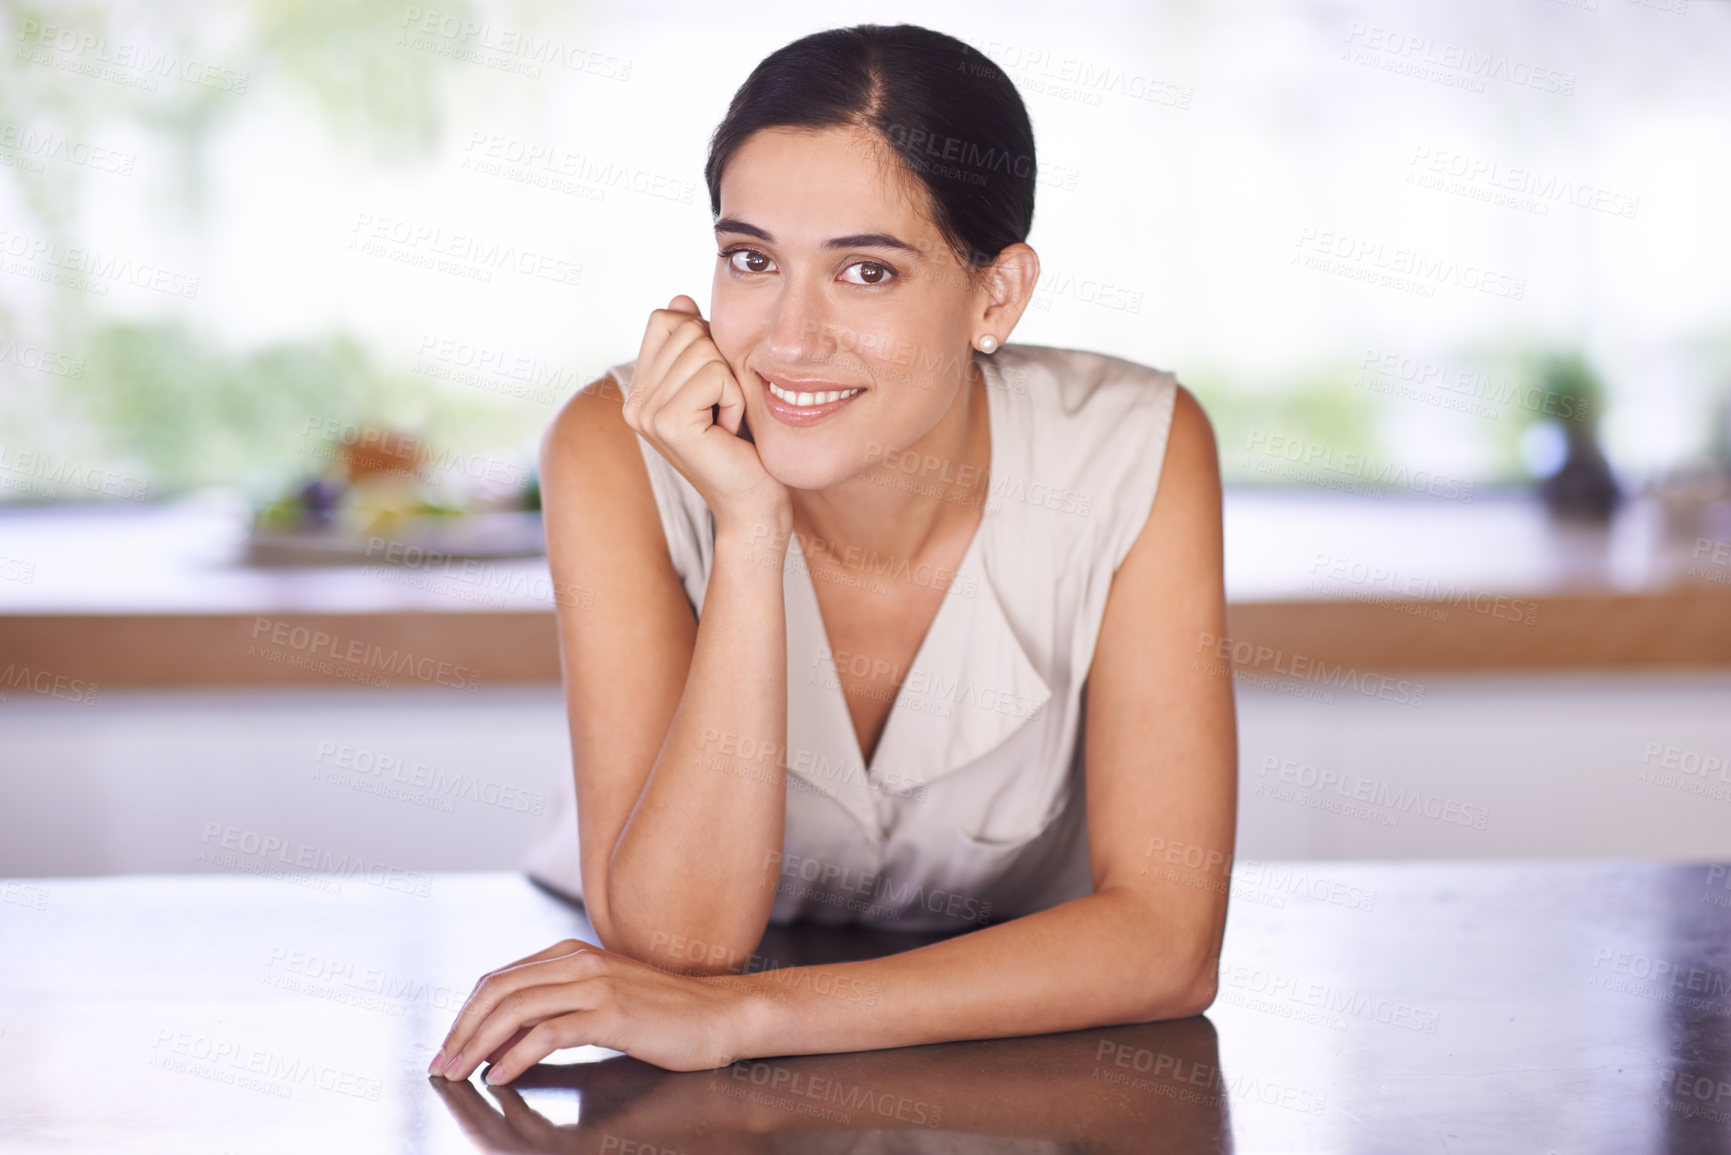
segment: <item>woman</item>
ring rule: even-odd
[[[593,593],[593,609],[558,608],[575,769],[576,833],[535,874],[581,897],[600,944],[564,941],[482,978],[429,1070],[465,1080],[486,1060],[489,1082],[506,1082],[556,1049],[594,1043],[678,1071],[740,1060],[1041,1033],[1200,1014],[1214,999],[1235,823],[1236,747],[1231,681],[1200,654],[1225,632],[1218,469],[1212,433],[1198,405],[1168,374],[1095,353],[1005,344],[1035,290],[1033,132],[1013,84],[988,58],[951,37],[908,25],[822,31],[774,52],[747,78],[714,136],[706,172],[719,247],[709,321],[686,295],[651,313],[639,354],[564,406],[541,446],[549,557],[556,582]],[[972,931],[868,962],[764,970],[752,953],[769,925],[801,918],[901,929]]]

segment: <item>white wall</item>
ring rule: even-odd
[[[1240,857],[1631,857],[1686,860],[1731,859],[1731,672],[1681,674],[1415,677],[1425,690],[1418,708],[1356,695],[1323,704],[1240,687],[1241,781],[1239,847]],[[1419,794],[1419,802],[1389,826],[1390,806],[1362,805],[1359,813],[1335,813],[1313,805],[1324,800],[1342,807],[1381,788],[1385,802]],[[1666,769],[1666,761],[1697,768],[1690,773]],[[1670,781],[1643,781],[1643,772],[1672,776]],[[1686,791],[1685,785],[1718,792],[1714,798]],[[1718,759],[1710,773],[1699,770],[1709,757]]]
[[[11,692],[0,705],[0,877],[287,868],[298,860],[363,862],[371,871],[513,868],[540,820],[534,815],[569,763],[561,697],[552,687],[461,694],[439,691],[325,691],[104,692],[89,706]],[[1321,702],[1240,686],[1241,802],[1238,854],[1241,858],[1476,857],[1731,857],[1731,673],[1422,678],[1425,691],[1419,708],[1368,698]],[[1674,778],[1719,794],[1706,796],[1640,777],[1668,760],[1698,769]],[[332,771],[392,797],[323,779]],[[1355,814],[1346,807],[1367,794],[1373,800]],[[362,770],[388,757],[396,767]]]
[[[104,689],[89,707],[13,693],[0,706],[0,774],[6,802],[0,809],[0,875],[206,872],[228,866],[207,853],[221,850],[227,827],[280,841],[286,849],[249,857],[279,864],[302,853],[359,856],[405,870],[509,868],[539,820],[533,813],[569,756],[558,689],[487,689],[471,694],[441,688],[435,691],[251,690],[195,692],[127,692]]]

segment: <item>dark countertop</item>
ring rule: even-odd
[[[1312,863],[1262,864],[1235,879],[1219,999],[1205,1017],[1045,1036],[853,1054],[748,1061],[720,1071],[674,1074],[598,1048],[562,1052],[506,1090],[428,1080],[424,1068],[459,1005],[483,971],[587,929],[580,911],[511,874],[408,875],[369,863],[344,876],[233,875],[0,881],[0,1150],[457,1152],[478,1149],[657,1155],[662,1152],[901,1151],[1731,1152],[1731,869],[1634,863]],[[759,953],[779,966],[860,957],[914,946],[925,939],[800,927],[772,928]]]

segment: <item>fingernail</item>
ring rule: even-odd
[[[489,1067],[484,1078],[486,1083],[491,1085],[495,1085],[503,1081],[500,1075],[500,1068],[496,1065]]]
[[[457,1072],[461,1069],[463,1056],[460,1052],[451,1058],[444,1068],[444,1076],[448,1079],[453,1079],[457,1077]]]
[[[433,1058],[429,1065],[427,1073],[431,1075],[438,1073],[443,1064],[445,1052],[443,1047],[441,1046]]]

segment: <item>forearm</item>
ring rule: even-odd
[[[757,528],[743,525],[718,526],[714,559],[684,693],[634,811],[617,842],[607,877],[613,948],[658,965],[693,966],[687,952],[671,958],[666,948],[673,939],[706,944],[699,957],[713,956],[717,970],[747,955],[762,935],[776,892],[763,884],[765,865],[782,846],[785,819],[786,627],[782,577],[787,537],[774,523]]]
[[[740,1057],[847,1052],[962,1040],[1038,1034],[1199,1014],[1213,997],[1217,968],[1213,941],[1198,933],[1182,933],[1161,921],[1148,897],[1128,890],[1106,890],[1001,924],[899,954],[864,961],[754,973],[736,980],[742,996]]]

